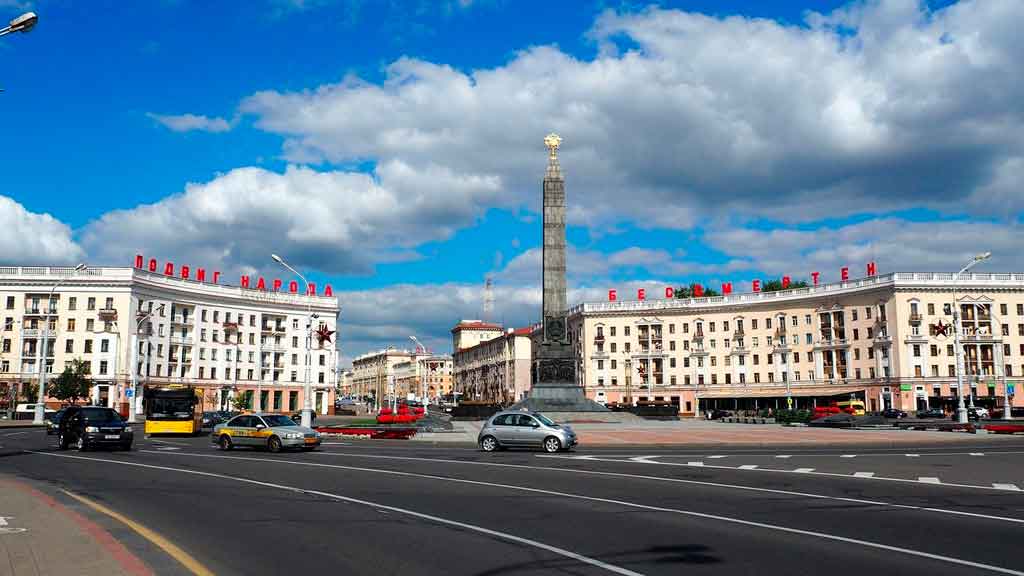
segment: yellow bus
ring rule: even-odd
[[[161,387],[146,387],[144,391],[145,419],[145,434],[199,434],[201,430],[201,411],[196,408],[201,400],[192,386],[170,385]]]
[[[837,403],[838,408],[843,412],[849,413],[856,416],[862,416],[866,413],[864,401],[859,400],[841,401]]]

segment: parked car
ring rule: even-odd
[[[981,419],[989,419],[989,413],[987,409],[979,407],[967,408],[968,421],[975,421]],[[950,419],[956,422],[959,418],[958,412],[954,411]]]
[[[915,415],[916,418],[945,418],[946,416],[945,412],[941,409],[937,408],[933,408],[929,409],[923,410],[918,410]]]
[[[202,413],[201,420],[201,428],[211,428],[229,419],[225,412],[219,411],[207,411]]]
[[[714,420],[721,419],[729,416],[732,414],[726,410],[716,409],[711,412],[711,419]]]
[[[51,415],[47,415],[44,420],[46,427],[46,435],[53,435],[57,434],[60,420],[68,408],[65,407],[57,411]]]
[[[561,450],[569,450],[577,445],[577,436],[570,426],[557,424],[540,413],[520,411],[501,411],[490,418],[481,429],[478,435],[478,444],[483,451],[489,452],[509,447],[539,447],[548,452],[557,452]]]
[[[33,420],[36,406],[36,404],[24,404],[17,404],[14,413],[14,420]],[[48,408],[44,408],[44,419],[47,415],[51,416],[56,413],[56,411]]]
[[[880,415],[886,418],[895,419],[905,418],[909,415],[906,412],[892,408],[888,408],[881,411]]]
[[[58,425],[58,447],[63,450],[73,445],[81,452],[97,446],[113,446],[128,450],[132,448],[134,437],[132,427],[121,418],[119,414],[111,408],[96,406],[72,406],[67,408]]]
[[[296,412],[291,415],[292,420],[297,423],[301,422],[302,416],[302,410]],[[317,415],[315,409],[311,414],[311,423],[315,423]]]

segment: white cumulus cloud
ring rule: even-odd
[[[191,114],[173,115],[164,115],[152,113],[146,115],[162,125],[175,132],[203,131],[216,133],[229,131],[233,125],[223,118]]]
[[[71,229],[65,224],[48,214],[41,214],[30,212],[21,204],[6,196],[0,195],[0,228],[3,232],[0,236],[0,260],[9,265],[75,265],[82,260],[84,253],[72,238]]]

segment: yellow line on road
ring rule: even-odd
[[[172,557],[193,574],[197,576],[214,576],[215,573],[207,568],[186,552],[156,532],[98,503],[79,495],[70,492],[66,490],[61,490],[67,495],[97,511],[123,523]]]

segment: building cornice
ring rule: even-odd
[[[663,314],[708,313],[771,307],[821,301],[844,296],[870,294],[874,292],[927,290],[936,291],[952,291],[953,287],[962,292],[983,290],[990,291],[1024,291],[1024,273],[974,273],[964,274],[956,281],[954,273],[919,273],[896,272],[888,274],[797,289],[771,292],[750,292],[711,297],[670,300],[625,301],[582,303],[570,308],[566,314],[571,317],[583,315],[600,317],[642,314],[649,315]]]

